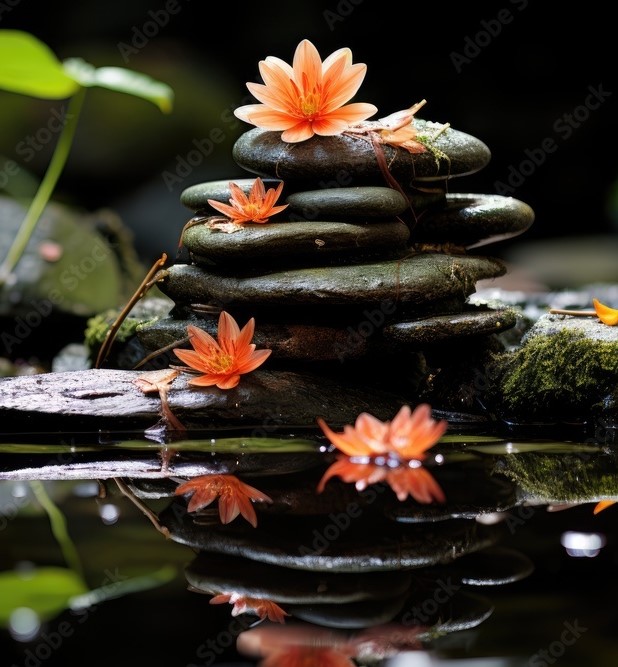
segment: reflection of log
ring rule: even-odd
[[[242,378],[237,388],[223,391],[215,387],[197,388],[188,386],[188,375],[182,374],[170,385],[168,400],[174,415],[190,430],[217,429],[219,436],[221,429],[232,428],[253,429],[255,437],[276,433],[279,429],[302,428],[317,429],[316,418],[321,416],[334,427],[353,422],[361,412],[366,411],[383,420],[392,418],[402,404],[401,396],[380,393],[372,388],[339,383],[328,378],[290,372],[258,370]],[[69,433],[86,430],[138,430],[151,427],[160,419],[160,400],[156,394],[145,395],[133,382],[141,376],[149,377],[147,372],[101,369],[91,369],[8,378],[0,380],[0,414],[3,432],[49,433],[57,430]]]

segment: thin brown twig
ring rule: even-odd
[[[153,285],[162,278],[156,276],[167,260],[167,254],[163,253],[161,257],[154,263],[144,279],[122,310],[107,332],[104,340],[99,350],[94,367],[99,368],[106,359],[109,353],[110,348],[121,325],[135,305]]]
[[[597,316],[596,311],[592,310],[574,310],[564,309],[552,308],[548,310],[550,314],[558,314],[576,316],[583,316],[592,317]]]
[[[158,516],[139,499],[135,495],[121,479],[114,477],[113,479],[117,485],[122,495],[129,499],[151,522],[156,529],[168,539],[170,538],[170,533],[167,527],[163,526],[159,521]]]
[[[173,341],[173,342],[167,345],[152,352],[138,362],[133,368],[133,370],[136,370],[154,358],[176,347],[185,344],[190,340],[188,336],[177,341]]]

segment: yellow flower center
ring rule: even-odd
[[[208,360],[208,364],[210,368],[210,372],[217,374],[221,374],[227,372],[232,368],[234,360],[230,355],[220,352],[222,353],[215,354]]]
[[[303,115],[304,116],[310,119],[313,119],[319,111],[320,105],[321,100],[319,95],[315,93],[310,93],[300,98],[300,109]]]

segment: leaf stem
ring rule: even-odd
[[[64,120],[64,124],[46,172],[32,201],[26,215],[10,248],[0,267],[0,287],[6,283],[22,256],[41,216],[51,197],[68,158],[85,96],[86,88],[81,88],[71,99]]]
[[[83,571],[81,562],[76,548],[68,532],[66,520],[64,515],[49,496],[42,482],[38,480],[31,480],[30,483],[31,488],[36,498],[47,514],[49,519],[52,532],[60,547],[68,567],[74,572],[83,578]]]

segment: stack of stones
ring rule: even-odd
[[[475,290],[477,281],[501,276],[507,270],[501,261],[475,249],[525,232],[535,219],[532,209],[520,200],[496,195],[448,193],[448,184],[454,179],[474,173],[486,166],[492,155],[481,140],[452,128],[442,131],[423,153],[412,154],[402,147],[380,146],[389,173],[385,173],[373,144],[364,137],[345,135],[313,138],[295,145],[281,141],[280,133],[255,128],[242,134],[233,147],[233,158],[252,177],[233,179],[247,194],[258,175],[267,189],[285,183],[277,205],[287,203],[289,207],[264,224],[244,224],[231,234],[208,225],[212,217],[221,215],[208,204],[209,199],[228,204],[231,196],[228,179],[189,186],[181,195],[181,202],[195,214],[180,240],[190,259],[171,266],[159,288],[176,303],[169,315],[138,330],[140,341],[149,353],[184,338],[190,322],[216,336],[218,312],[226,309],[242,326],[251,316],[256,318],[256,347],[274,350],[266,365],[300,373],[310,371],[401,393],[401,401],[415,403],[431,385],[428,379],[445,370],[456,358],[470,363],[470,355],[487,349],[489,340],[516,324],[516,312],[510,308],[473,306],[466,301]],[[442,126],[420,119],[414,121],[420,136],[432,137]]]

